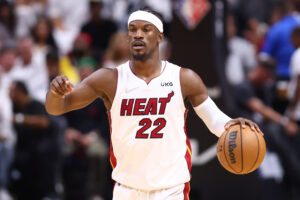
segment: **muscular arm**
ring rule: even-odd
[[[182,93],[184,100],[188,99],[191,103],[193,107],[195,107],[199,105],[203,102],[208,98],[208,94],[205,86],[203,82],[199,76],[193,71],[189,69],[185,68],[181,68],[180,75],[180,84],[181,82]]]
[[[201,118],[208,128],[214,134],[219,137],[225,130],[225,126],[231,119],[220,110],[218,108],[212,100],[208,96],[206,88],[200,77],[196,73],[191,70],[187,69],[182,69],[181,74],[181,83],[183,98],[187,98],[192,104],[197,115]],[[234,124],[235,122],[231,123]]]
[[[189,100],[193,106],[196,113],[203,121],[211,132],[215,134],[216,136],[220,137],[224,131],[228,129],[231,125],[240,124],[244,129],[248,124],[252,130],[256,130],[259,132],[261,132],[257,124],[247,119],[241,118],[232,119],[222,112],[216,105],[209,97],[205,86],[200,77],[196,73],[189,69],[182,68],[180,75],[180,81],[182,90],[183,98]]]
[[[116,88],[117,82],[117,73],[116,69],[99,69],[84,80],[80,83],[73,89],[70,88],[70,84],[67,79],[63,79],[62,77],[58,77],[53,80],[50,86],[50,89],[47,94],[46,101],[46,108],[47,112],[53,115],[58,115],[74,110],[82,108],[86,106],[92,102],[98,97],[103,99],[107,108],[110,109],[111,103],[113,100]]]

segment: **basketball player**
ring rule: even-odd
[[[183,200],[188,199],[191,164],[191,149],[185,130],[185,121],[186,115],[185,100],[189,100],[197,114],[205,123],[212,133],[220,136],[224,130],[235,124],[240,123],[244,127],[248,124],[253,130],[260,131],[257,125],[253,122],[244,118],[231,119],[219,110],[212,100],[208,97],[207,90],[200,77],[193,71],[159,59],[159,44],[163,39],[163,25],[159,17],[149,11],[136,11],[131,14],[128,21],[128,38],[131,54],[130,60],[114,69],[100,69],[73,88],[66,76],[58,76],[50,83],[50,90],[47,95],[46,108],[50,114],[59,115],[86,106],[97,98],[103,99],[110,119],[111,133],[111,163],[113,168],[112,177],[116,183],[113,191],[114,200],[142,199],[161,200]]]

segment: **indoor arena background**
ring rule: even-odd
[[[297,100],[291,87],[293,78],[298,78],[297,70],[292,71],[291,58],[298,47],[293,43],[292,35],[298,36],[295,30],[300,24],[300,5],[298,0],[0,0],[0,200],[111,200],[114,183],[111,179],[111,170],[109,158],[110,134],[106,110],[102,101],[98,99],[87,107],[58,117],[50,116],[45,111],[44,104],[50,81],[59,74],[67,75],[74,86],[94,71],[102,67],[114,67],[130,58],[126,40],[127,22],[129,14],[135,10],[147,7],[161,14],[164,21],[165,38],[160,47],[161,58],[192,69],[198,73],[207,87],[209,95],[223,111],[232,117],[247,117],[258,123],[264,132],[267,145],[267,152],[264,162],[258,170],[246,175],[235,175],[228,172],[220,165],[216,157],[216,147],[217,137],[211,133],[196,115],[190,104],[186,126],[192,147],[192,174],[190,200],[300,200],[300,137],[298,133],[300,118],[296,116],[299,111],[292,103]],[[272,110],[282,117],[280,121],[266,114],[267,110]],[[260,83],[255,86],[251,74],[255,69]],[[260,69],[266,69],[269,75],[265,75]]]

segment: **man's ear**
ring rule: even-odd
[[[163,41],[164,37],[164,34],[160,32],[158,35],[158,41],[159,43]]]

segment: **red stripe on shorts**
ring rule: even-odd
[[[190,187],[190,183],[188,181],[186,184],[185,182],[184,195],[184,200],[189,200]]]

